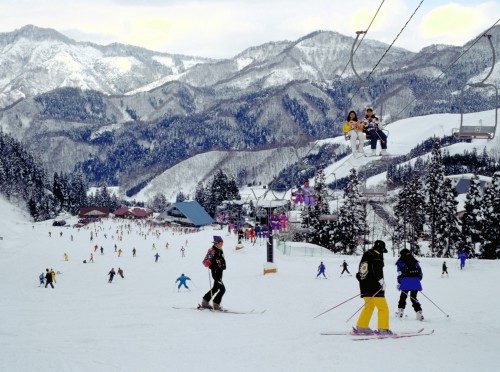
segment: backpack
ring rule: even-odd
[[[203,266],[210,268],[212,261],[213,256],[214,258],[215,253],[214,248],[209,248],[205,257],[202,262]]]
[[[408,262],[403,262],[403,265],[400,266],[401,274],[402,277],[414,277],[421,278],[422,276],[422,271],[419,264],[417,260],[412,260]]]

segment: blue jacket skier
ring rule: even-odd
[[[316,278],[317,278],[322,274],[324,275],[322,276],[326,278],[325,271],[325,266],[322,261],[318,267],[318,273]]]
[[[177,278],[176,282],[179,282],[178,288],[178,292],[179,291],[182,285],[187,289],[190,290],[186,283],[187,280],[191,280],[190,278],[184,275],[184,273],[183,272],[179,278]]]
[[[420,302],[417,299],[418,291],[422,291],[421,279],[422,281],[423,275],[422,270],[418,262],[408,249],[405,248],[400,251],[400,257],[396,263],[398,274],[397,281],[398,279],[398,284],[397,288],[401,291],[398,307],[398,317],[402,318],[403,316],[408,294],[410,294],[411,303],[417,315],[417,320],[421,321],[424,319]]]
[[[40,286],[44,286],[45,282],[44,284],[45,276],[43,272],[42,275],[41,273],[39,277],[40,285]]]
[[[466,259],[467,259],[467,253],[465,252],[460,252],[458,256],[458,257],[460,260],[460,269],[462,270],[464,268]]]

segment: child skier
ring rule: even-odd
[[[44,281],[45,277],[43,272],[42,272],[39,277],[40,284],[38,285],[40,286],[44,286]]]
[[[203,296],[201,307],[211,309],[210,301],[213,297],[213,310],[223,310],[220,305],[223,296],[225,292],[225,287],[222,281],[223,272],[226,268],[226,262],[222,248],[223,244],[223,240],[221,236],[214,236],[213,241],[213,246],[208,251],[203,261],[203,265],[211,270],[211,274],[214,281],[213,287]]]
[[[417,320],[423,321],[424,319],[421,306],[417,298],[418,291],[422,290],[421,282],[423,275],[421,268],[418,262],[408,249],[405,248],[400,251],[400,257],[396,263],[398,274],[397,278],[398,282],[397,288],[401,291],[400,298],[398,304],[398,317],[402,319],[406,304],[406,300],[409,292],[411,302],[416,314]]]
[[[178,289],[179,292],[181,287],[182,286],[183,286],[187,289],[190,290],[186,283],[187,280],[191,280],[190,278],[184,275],[184,273],[183,272],[179,278],[177,278],[176,282],[179,282]]]
[[[340,275],[340,277],[342,276],[344,272],[347,272],[347,274],[351,275],[348,269],[346,268],[349,266],[346,262],[345,260],[344,260],[341,266],[342,268],[343,266],[343,269]]]
[[[318,267],[318,273],[316,277],[317,278],[322,274],[324,278],[327,278],[325,274],[325,266],[323,262],[322,261]]]
[[[443,275],[446,274],[448,278],[449,276],[447,268],[446,261],[444,261],[442,267],[442,273],[441,277],[445,276]]]

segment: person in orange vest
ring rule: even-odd
[[[118,248],[118,257],[120,257],[122,252],[122,251],[121,247],[119,250]]]

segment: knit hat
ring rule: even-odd
[[[213,243],[222,243],[223,241],[222,237],[220,236],[213,236]]]
[[[406,248],[402,249],[400,252],[400,256],[402,256],[412,253]]]
[[[384,242],[381,240],[376,240],[373,247],[374,249],[380,251],[384,253],[386,253],[388,252],[385,246],[385,242]]]

